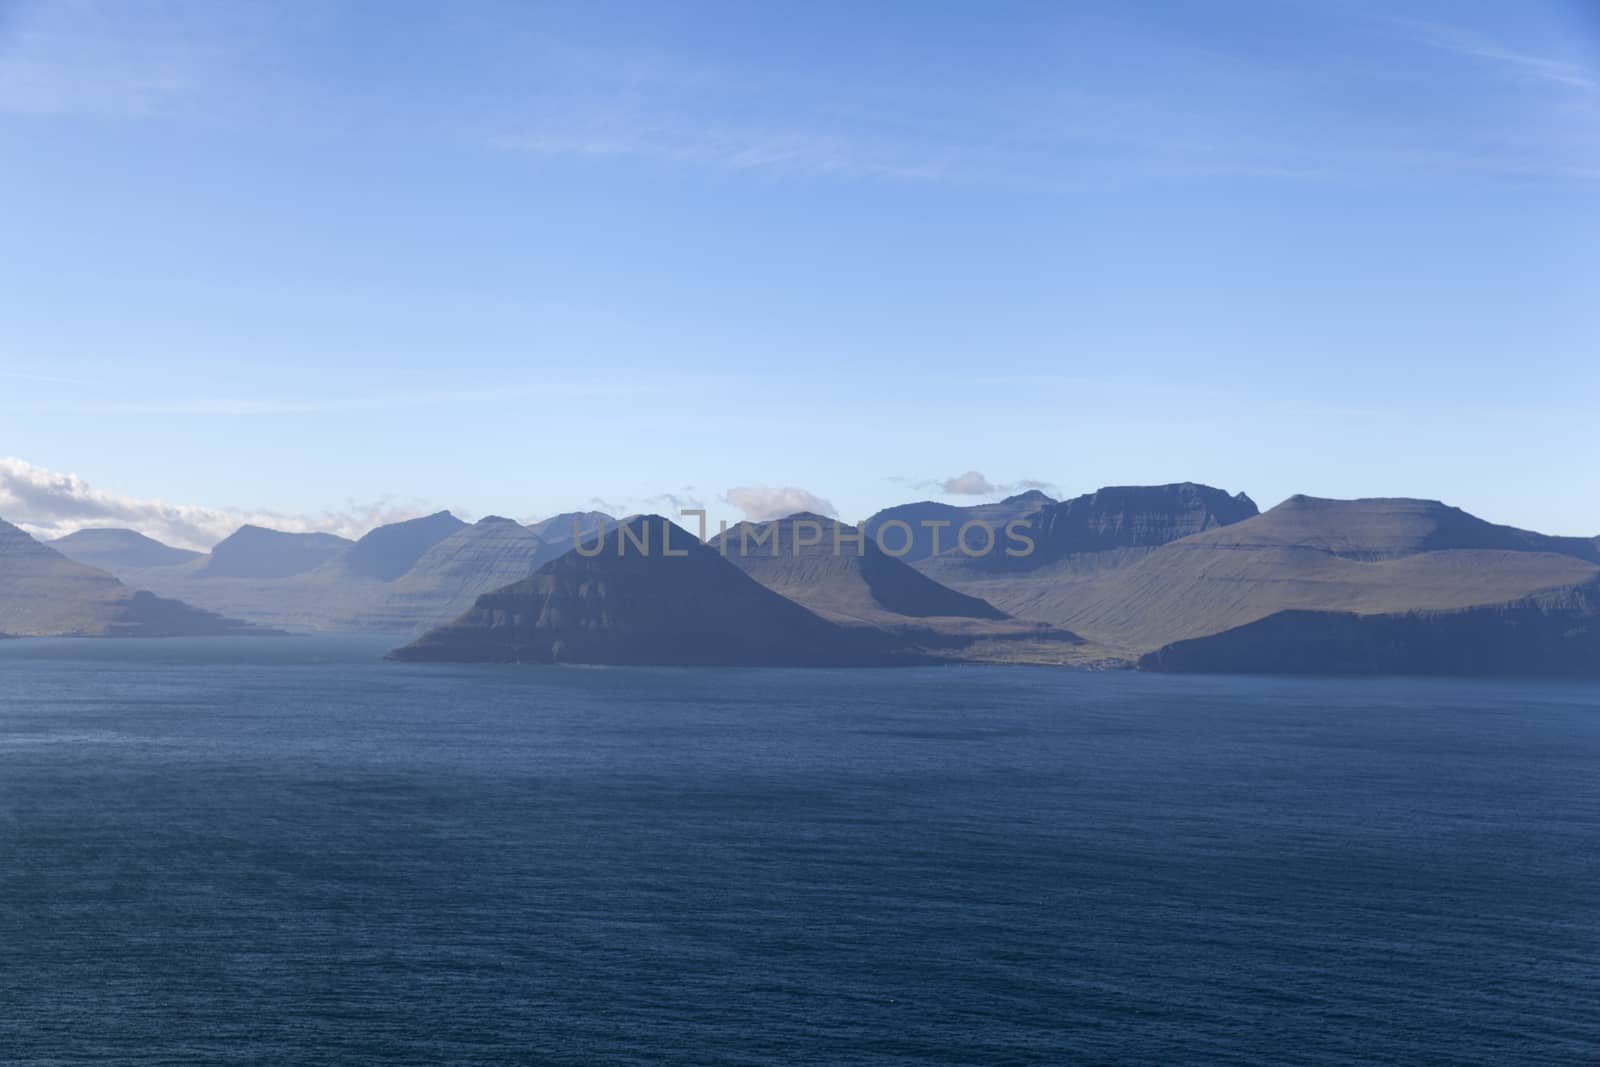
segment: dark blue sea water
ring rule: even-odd
[[[864,671],[617,670],[415,666],[379,663],[382,641],[302,639],[0,642],[0,1061],[28,1063],[345,1062],[794,1064],[1580,1064],[1600,1061],[1600,687],[1567,684],[1174,677],[994,668]]]

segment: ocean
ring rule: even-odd
[[[205,641],[0,641],[0,1060],[8,1063],[1093,1064],[1582,1064],[1600,1061],[1600,686],[1542,682],[1174,676],[994,667],[822,671],[419,666],[381,662],[385,641],[368,638],[236,638]]]

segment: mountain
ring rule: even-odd
[[[563,513],[535,522],[527,524],[527,528],[548,545],[566,544],[570,548],[576,539],[586,541],[594,534],[615,525],[617,520],[604,512],[589,511]]]
[[[1580,537],[1556,537],[1491,523],[1435,500],[1402,498],[1326,499],[1296,494],[1274,509],[1270,521],[1252,524],[1213,538],[1211,543],[1241,547],[1297,546],[1320,549],[1341,557],[1368,560],[1396,558],[1428,551],[1473,549],[1561,554],[1600,564],[1600,543]]]
[[[1560,676],[1600,678],[1600,584],[1600,580],[1534,595],[1504,604],[1476,606],[1452,611],[1419,611],[1365,615],[1349,612],[1283,611],[1218,634],[1176,642],[1141,657],[1137,665],[1143,670],[1226,673],[1269,673]]]
[[[170,546],[130,529],[112,528],[86,528],[50,541],[49,546],[70,559],[116,574],[125,569],[140,569],[178,565],[200,558],[204,553]]]
[[[957,531],[967,522],[982,521],[997,531],[1003,531],[1007,523],[1017,520],[1028,520],[1055,502],[1043,492],[1032,490],[997,502],[966,506],[959,506],[933,501],[922,501],[884,509],[860,524],[891,555],[907,563],[917,563],[935,555],[935,548],[944,553],[954,548]],[[946,526],[929,526],[924,523],[946,523]]]
[[[1015,520],[1025,523],[1015,534],[1029,539],[1032,548],[1005,537],[1001,526],[993,549],[975,556],[954,548],[919,561],[918,569],[943,584],[984,599],[1012,615],[1076,628],[1064,622],[1085,584],[1103,582],[1108,575],[1143,559],[1161,546],[1204,531],[1238,523],[1259,514],[1249,496],[1186,481],[1164,485],[1108,487],[1064,501],[1041,500],[1032,512]],[[968,535],[973,550],[984,544],[978,533]]]
[[[870,537],[858,543],[859,528],[808,512],[762,523],[740,523],[710,542],[725,558],[765,586],[834,623],[848,627],[867,627],[889,632],[937,656],[965,661],[1053,663],[1102,661],[1106,656],[1068,631],[1042,623],[1013,619],[984,600],[949,589],[878,548]]]
[[[469,612],[390,654],[402,660],[612,664],[841,666],[919,662],[925,657],[885,634],[841,628],[763,586],[718,553],[659,515],[633,517],[584,547],[597,553],[591,556],[574,550],[543,566],[535,575],[479,597]]]
[[[1600,574],[1600,567],[1579,555],[1546,550],[1566,540],[1505,536],[1504,530],[1437,502],[1403,499],[1335,501],[1296,496],[1261,515],[1165,544],[1126,564],[1098,571],[1043,568],[1021,580],[973,584],[990,591],[990,601],[1019,615],[1068,627],[1087,639],[1135,654],[1149,653],[1176,642],[1217,634],[1287,611],[1340,612],[1367,615],[1443,612],[1501,604],[1582,585]]]
[[[1255,503],[1244,493],[1233,494],[1207,485],[1186,482],[1152,486],[1108,487],[1061,502],[1046,501],[1030,514],[1018,518],[1027,525],[1018,529],[1031,542],[1031,546],[1005,537],[1003,526],[996,527],[997,542],[989,552],[976,552],[985,542],[977,530],[968,535],[969,552],[963,552],[954,543],[955,527],[942,539],[947,548],[937,557],[925,558],[923,570],[951,584],[1044,569],[1101,570],[1137,559],[1156,547],[1216,527],[1230,525],[1259,514]],[[1061,561],[1076,561],[1062,569]],[[964,522],[980,517],[968,514]]]
[[[1259,514],[1256,504],[1244,493],[1231,494],[1207,485],[1188,482],[1154,486],[1105,487],[1095,492],[1043,507],[1037,515],[1036,551],[1020,561],[1035,566],[1073,555],[1120,549],[1157,547],[1204,531],[1237,523]],[[989,557],[997,561],[1014,559],[998,552]]]
[[[182,636],[263,633],[259,628],[141,590],[131,589],[109,573],[76,561],[39,542],[15,526],[0,520],[0,631],[23,636]]]
[[[390,581],[406,573],[435,545],[468,526],[446,510],[431,515],[376,527],[323,565],[336,568],[351,577]]]
[[[213,547],[209,555],[197,563],[194,573],[198,576],[213,578],[285,578],[311,571],[339,554],[353,544],[349,539],[326,533],[292,533],[246,524]]]
[[[1007,616],[983,600],[950,590],[882,551],[869,538],[862,544],[858,528],[810,513],[801,513],[762,523],[740,523],[727,531],[725,558],[765,586],[833,621],[873,624],[937,617],[998,620]],[[814,538],[817,544],[802,544]]]
[[[1259,513],[1255,503],[1244,493],[1233,494],[1205,485],[1188,482],[1163,485],[1108,487],[1060,502],[1034,490],[997,502],[964,507],[927,501],[885,509],[863,524],[889,554],[915,566],[940,582],[1012,611],[1004,601],[1029,590],[990,589],[981,583],[1053,567],[1059,572],[1104,570],[1131,562],[1159,546],[1205,530],[1236,523]],[[987,530],[972,526],[963,536],[962,527],[981,522]],[[937,530],[928,523],[944,523]]]
[[[450,620],[469,608],[478,596],[532,575],[540,566],[568,550],[571,545],[548,545],[531,530],[508,518],[489,516],[459,530],[430,547],[405,573],[383,587],[364,594],[351,611],[331,613],[331,625],[343,629],[362,629],[389,632],[414,631]]]

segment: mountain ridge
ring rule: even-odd
[[[248,624],[426,634],[463,621],[493,595],[535,600],[594,632],[570,634],[551,618],[516,639],[526,654],[554,662],[577,654],[627,659],[625,636],[635,624],[571,582],[651,588],[735,621],[743,604],[760,615],[754,629],[771,640],[760,655],[712,625],[695,631],[733,662],[744,656],[782,663],[774,620],[812,618],[853,635],[869,660],[1137,664],[1148,670],[1394,670],[1412,654],[1419,670],[1468,670],[1471,661],[1445,653],[1452,641],[1491,664],[1495,648],[1507,649],[1503,670],[1575,672],[1584,666],[1600,563],[1600,538],[1553,536],[1490,522],[1435,499],[1392,497],[1333,499],[1297,494],[1262,513],[1248,496],[1189,481],[1156,486],[1111,486],[1059,502],[1036,490],[969,507],[924,501],[884,510],[858,528],[840,522],[841,553],[834,555],[834,520],[810,513],[729,528],[727,566],[805,615],[758,600],[708,563],[698,564],[711,587],[697,592],[674,583],[682,572],[566,562],[552,571],[558,584],[512,589],[559,562],[615,543],[616,521],[595,512],[551,516],[536,529],[496,515],[468,524],[445,512],[380,526],[356,541],[243,526],[220,544],[222,558],[189,555],[131,531],[89,530],[61,539],[67,547],[153,565],[123,569],[128,583],[14,531],[0,591],[9,590],[11,609],[0,612],[0,630],[16,633],[233,632]],[[1004,557],[1004,540],[976,557],[954,543],[960,522],[1027,522],[1037,551]],[[946,522],[938,553],[914,526],[904,557],[891,527],[885,549],[869,534],[858,549],[852,535],[896,520]],[[849,660],[813,622],[794,622],[818,660]],[[672,643],[664,622],[634,600],[625,607],[658,627],[650,655],[664,655]],[[660,516],[634,516],[622,522],[629,538],[661,521],[702,550],[697,539]],[[570,534],[573,520],[591,531],[581,550]],[[56,616],[47,619],[51,587],[60,591]],[[747,555],[738,553],[743,534],[753,535]],[[703,647],[684,654],[716,658]]]
[[[146,637],[263,634],[271,631],[172,599],[160,597],[147,590],[131,588],[108,572],[71,559],[5,520],[0,520],[0,630],[13,636],[49,636]]]
[[[1580,556],[1543,550],[1549,542],[1504,534],[1504,530],[1433,502],[1396,498],[1309,502],[1312,498],[1291,498],[1266,513],[1171,542],[1131,559],[1115,557],[1099,570],[1072,559],[1020,579],[988,576],[955,585],[1015,614],[1063,625],[1087,638],[1140,655],[1175,642],[1230,630],[1283,610],[1351,611],[1360,614],[1453,610],[1503,602],[1588,581],[1600,568]]]
[[[49,546],[71,559],[115,574],[117,567],[142,568],[180,565],[202,557],[205,553],[171,546],[131,529],[110,527],[94,527],[81,529],[47,542]]]
[[[267,579],[291,577],[314,569],[354,543],[350,539],[327,533],[305,533],[282,531],[245,523],[213,547],[210,553],[194,564],[196,574],[212,577]]]

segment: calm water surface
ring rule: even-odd
[[[580,1064],[1582,1064],[1600,1061],[1600,687],[1562,684],[1192,678],[995,668],[864,671],[621,670],[436,667],[379,663],[383,641],[296,638],[136,642],[0,641],[0,1061],[26,1063],[522,1062]]]

